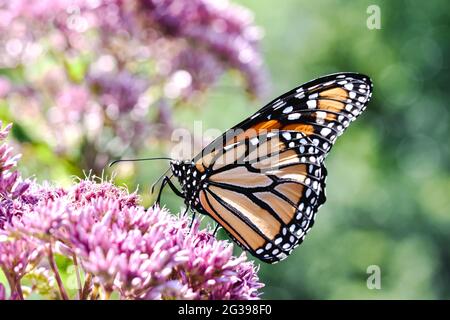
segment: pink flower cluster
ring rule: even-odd
[[[258,43],[262,36],[262,30],[253,24],[253,17],[252,12],[241,6],[235,5],[227,1],[201,0],[192,1],[174,0],[143,0],[141,5],[151,21],[161,30],[170,36],[183,37],[194,43],[196,48],[204,48],[197,51],[205,53],[210,52],[214,55],[219,57],[231,67],[242,71],[247,81],[247,90],[253,93],[260,94],[265,86],[266,77],[262,76],[263,66],[262,58],[259,52]]]
[[[237,257],[233,255],[233,245],[227,241],[216,240],[210,231],[200,229],[198,219],[189,229],[189,219],[169,214],[167,210],[156,207],[147,210],[139,205],[139,198],[137,194],[115,186],[109,181],[82,180],[65,189],[29,180],[24,181],[14,169],[17,160],[6,143],[0,147],[0,263],[9,287],[9,295],[0,283],[0,299],[25,299],[31,292],[45,297],[65,299],[107,299],[117,297],[121,299],[258,299],[262,285],[259,281],[256,267],[251,261],[247,261],[244,253]],[[68,287],[60,273],[65,271],[56,263],[58,255],[69,261],[76,280],[74,286]],[[11,126],[0,129],[0,140],[4,140]]]

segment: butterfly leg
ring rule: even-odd
[[[169,186],[176,195],[180,197],[184,198],[184,197],[181,191],[179,191],[167,176],[163,179],[158,195],[157,199],[155,203],[159,205],[162,193],[163,190],[167,183]]]
[[[217,222],[215,228],[213,232],[213,236],[215,237],[220,226]]]
[[[183,212],[181,216],[184,217],[185,217],[189,209],[189,208],[187,205],[186,208],[184,212]]]
[[[195,220],[196,212],[194,211],[192,215],[191,221],[189,227],[189,233],[191,229]]]

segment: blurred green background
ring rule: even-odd
[[[174,125],[193,129],[194,121],[201,119],[204,131],[210,128],[225,130],[253,113],[268,100],[302,83],[325,74],[342,71],[354,71],[368,74],[374,82],[374,96],[366,111],[337,142],[328,159],[327,201],[317,216],[315,225],[302,245],[286,260],[276,265],[261,264],[260,277],[265,284],[264,299],[450,299],[450,215],[449,128],[448,85],[450,81],[448,62],[450,47],[450,3],[444,0],[419,2],[399,1],[282,1],[234,0],[253,11],[257,25],[264,29],[264,37],[261,41],[263,57],[269,70],[271,86],[266,99],[251,101],[228,72],[206,97],[200,110],[191,104],[173,110]],[[22,149],[21,171],[29,175],[33,174],[40,180],[48,179],[60,183],[68,183],[71,174],[80,174],[77,164],[54,154],[45,146],[31,143],[31,147]],[[126,183],[132,190],[138,184],[147,206],[152,202],[148,187],[167,169],[165,163],[139,163],[128,173],[118,173],[117,183]],[[370,14],[366,11],[369,5],[379,5],[381,16],[381,29],[370,30],[365,24]],[[380,266],[381,274],[381,289],[368,289],[366,282],[368,277],[367,268],[372,265]],[[171,149],[160,142],[138,152],[140,156],[157,156]],[[162,200],[174,212],[179,211],[183,203],[167,189]],[[16,126],[15,138],[23,143],[33,133],[25,126]],[[10,113],[4,111],[3,118],[14,121]]]

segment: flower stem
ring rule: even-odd
[[[93,300],[98,300],[100,294],[99,293],[99,286],[98,284],[94,284],[92,291],[92,293],[90,299]]]
[[[89,272],[86,276],[85,282],[83,287],[82,289],[82,293],[80,299],[81,300],[85,300],[87,299],[89,294],[91,290],[92,282],[92,276]]]
[[[21,285],[20,280],[17,280],[16,277],[12,276],[11,275],[7,270],[3,269],[3,272],[8,282],[11,292],[10,297],[14,296],[14,293],[16,293],[20,300],[24,300],[23,293],[21,289]]]
[[[21,288],[21,284],[20,280],[18,280],[15,285],[16,285],[16,291],[20,299],[20,300],[24,300],[23,293]]]
[[[77,280],[78,293],[78,297],[81,301],[83,291],[82,288],[81,280],[80,269],[78,263],[77,258],[75,254],[72,255],[72,256],[75,269]]]
[[[62,280],[59,273],[58,268],[55,261],[52,248],[52,243],[50,243],[48,249],[49,247],[48,254],[48,259],[53,272],[54,272],[55,277],[61,296],[64,300],[69,300],[69,298],[64,287]]]

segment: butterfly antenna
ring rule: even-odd
[[[109,167],[111,167],[117,163],[122,162],[135,162],[140,161],[157,160],[173,160],[172,158],[166,157],[156,157],[152,158],[145,158],[127,159],[120,159],[112,161],[109,165]]]

